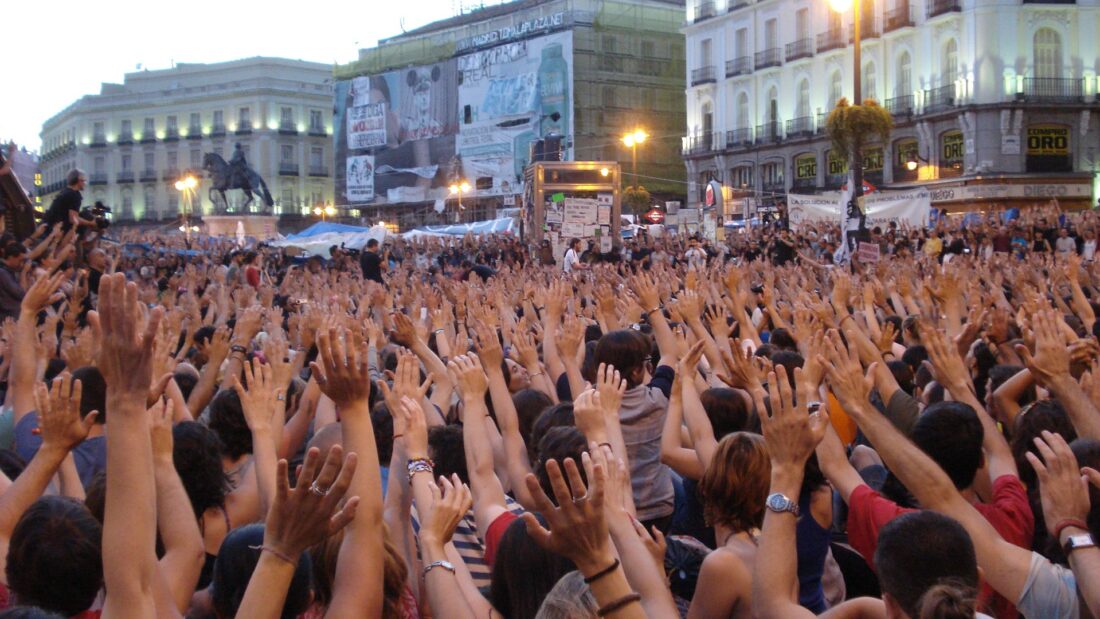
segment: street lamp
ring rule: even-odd
[[[313,209],[313,213],[317,216],[321,216],[323,223],[327,217],[332,216],[336,214],[336,209],[331,205],[322,207],[318,206]]]
[[[177,180],[174,184],[175,189],[183,195],[183,207],[181,215],[183,222],[181,229],[188,240],[193,227],[190,224],[189,220],[193,206],[193,197],[198,184],[198,179],[190,174]]]
[[[634,131],[627,134],[622,137],[622,143],[627,147],[631,149],[632,155],[632,173],[635,190],[638,186],[638,179],[636,166],[637,162],[636,154],[638,145],[644,143],[649,136],[643,129],[635,129]]]
[[[471,188],[470,184],[464,180],[454,182],[449,188],[451,195],[456,195],[458,202],[457,202],[459,211],[466,209],[462,204],[462,195],[469,192]],[[457,210],[454,217],[457,224],[459,220],[459,212]]]
[[[853,105],[862,105],[861,80],[861,6],[862,0],[828,0],[830,7],[838,13],[845,13],[850,6],[853,14],[853,82],[854,88]],[[863,169],[862,154],[857,144],[852,150],[849,166],[852,173],[852,196],[849,206],[850,210],[857,210],[858,200],[863,194]],[[859,231],[862,236],[866,231],[866,220],[861,210],[859,215]]]

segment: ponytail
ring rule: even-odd
[[[921,597],[918,603],[918,619],[974,619],[976,611],[977,602],[974,588],[955,580],[948,580],[937,584],[925,592]]]

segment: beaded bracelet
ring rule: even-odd
[[[410,483],[414,474],[424,472],[432,474],[434,469],[434,465],[430,459],[422,458],[409,460],[407,467]]]

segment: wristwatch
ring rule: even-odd
[[[779,493],[773,493],[768,496],[766,502],[766,507],[770,510],[777,513],[791,513],[797,517],[800,512],[797,502],[793,501],[784,495]]]
[[[1068,557],[1072,552],[1072,551],[1085,548],[1096,547],[1096,544],[1091,534],[1087,533],[1072,535],[1068,536],[1067,540],[1063,546],[1064,554]]]
[[[433,569],[438,567],[455,574],[455,567],[451,562],[444,560],[438,560],[427,565],[423,568],[422,573],[425,576]]]

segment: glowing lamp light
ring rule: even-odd
[[[910,159],[905,163],[907,170],[911,171],[915,171],[918,167],[918,162],[914,159]]]
[[[164,131],[157,131],[155,135],[158,140],[162,140],[166,137],[164,136],[166,135]]]
[[[631,148],[639,144],[644,143],[649,136],[644,130],[638,129],[623,136],[622,141],[626,147]]]
[[[253,128],[254,130],[258,130],[261,129],[262,126],[260,122],[257,122],[253,123]]]
[[[600,169],[600,172],[601,176],[605,177],[609,176],[610,172],[609,168],[605,167],[604,167]]]
[[[827,0],[831,9],[839,13],[847,12],[852,6],[853,0]]]
[[[326,215],[330,216],[334,215],[336,212],[336,208],[330,205],[326,206],[324,210]]]
[[[279,123],[275,121],[272,121],[268,123],[268,128],[271,130],[277,130],[279,127]]]
[[[176,181],[174,185],[177,191],[190,191],[195,189],[198,184],[198,180],[192,176],[187,176]]]
[[[468,182],[464,181],[460,183],[452,184],[449,189],[451,194],[465,193],[469,191],[471,187]]]

